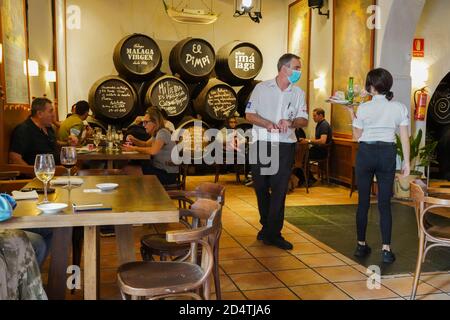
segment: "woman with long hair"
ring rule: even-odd
[[[354,138],[359,141],[359,148],[356,163],[356,176],[359,195],[359,199],[356,219],[357,227],[358,244],[354,255],[361,258],[365,257],[371,253],[371,249],[366,242],[366,233],[370,203],[371,184],[375,175],[378,183],[378,207],[380,215],[380,223],[382,238],[382,262],[392,264],[395,260],[395,256],[391,250],[392,219],[391,210],[391,201],[396,169],[396,130],[400,131],[403,153],[406,160],[403,169],[403,176],[409,176],[410,169],[409,157],[410,153],[409,140],[409,129],[410,121],[408,109],[401,103],[392,101],[394,95],[391,90],[393,85],[393,77],[387,70],[380,68],[369,71],[366,81],[366,91],[374,98],[369,102],[360,105],[356,114],[352,108],[348,108],[353,120],[353,130]]]

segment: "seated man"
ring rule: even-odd
[[[93,129],[86,125],[86,120],[88,117],[90,108],[88,102],[84,101],[78,101],[75,106],[75,113],[70,116],[62,122],[59,132],[58,136],[60,141],[65,142],[71,144],[74,139],[71,137],[76,137],[79,144],[82,144],[86,138],[90,137],[93,133]]]
[[[0,300],[48,300],[42,285],[41,277],[39,267],[36,261],[35,254],[29,240],[23,232],[19,231],[0,231]]]
[[[316,124],[315,139],[304,139],[299,141],[304,143],[308,143],[312,145],[309,152],[309,160],[321,160],[327,157],[327,151],[323,146],[330,144],[332,140],[332,130],[330,125],[325,119],[325,112],[322,108],[318,108],[313,111],[313,118]]]

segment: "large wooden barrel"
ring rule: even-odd
[[[94,83],[89,92],[89,104],[95,116],[95,118],[108,124],[121,124],[125,123],[135,116],[135,107],[137,103],[137,95],[132,85],[125,80],[117,76],[109,76],[101,79]]]
[[[257,84],[261,82],[262,81],[252,80],[242,87],[237,94],[238,107],[237,111],[241,117],[245,117],[245,112],[252,93]]]
[[[174,135],[176,137],[182,137],[179,140],[179,151],[182,147],[184,153],[185,151],[190,155],[191,159],[199,159],[201,154],[203,155],[204,151],[206,147],[210,142],[205,139],[205,131],[211,127],[207,123],[203,121],[190,116],[185,116],[180,122],[177,129],[175,130]]]
[[[236,94],[233,88],[227,84],[214,78],[212,78],[202,90],[198,96],[193,102],[193,105],[196,112],[201,115],[202,119],[210,124],[215,125],[221,123],[235,114],[237,107],[237,99]]]
[[[263,57],[261,51],[254,45],[248,42],[234,41],[222,47],[218,52],[216,58],[216,66],[215,70],[217,78],[233,86],[238,86],[243,85],[247,82],[257,77],[261,70],[263,65]]]
[[[155,41],[151,38],[142,34],[133,34],[124,38],[116,45],[113,56],[114,65],[121,76],[130,80],[142,80],[149,79],[159,71],[162,63],[162,55],[160,49]]]
[[[207,41],[196,38],[188,38],[179,42],[171,51],[169,61],[171,70],[174,75],[178,75],[184,81],[188,83],[195,83],[208,78],[215,68],[216,61],[214,48]]]
[[[190,100],[189,89],[183,81],[173,76],[164,76],[155,80],[149,87],[145,95],[145,106],[156,106],[166,112],[169,118],[177,117],[184,113],[189,104]]]

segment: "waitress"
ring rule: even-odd
[[[392,101],[394,95],[391,90],[393,85],[393,77],[387,70],[379,68],[369,72],[366,81],[366,91],[373,96],[372,101],[360,105],[356,114],[352,108],[348,108],[353,121],[353,131],[354,137],[360,143],[356,161],[356,172],[359,200],[356,219],[357,225],[358,244],[354,255],[361,258],[365,257],[371,253],[371,249],[366,242],[366,233],[370,203],[371,184],[375,175],[378,183],[378,205],[380,216],[380,223],[382,238],[382,262],[392,264],[395,260],[395,256],[390,247],[391,243],[392,226],[391,203],[396,167],[396,154],[395,133],[399,128],[404,158],[410,159],[409,134],[409,127],[410,123],[408,109],[401,103]],[[410,173],[410,161],[405,160],[403,175],[407,177]]]

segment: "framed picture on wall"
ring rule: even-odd
[[[376,5],[376,0],[333,0],[334,10],[333,59],[333,90],[332,95],[337,91],[347,92],[348,85],[350,76],[354,78],[355,91],[364,89],[366,76],[369,71],[373,68],[374,62],[374,54],[375,28],[368,28],[368,21],[371,15],[368,11],[369,6]],[[352,138],[352,132],[351,117],[344,107],[337,105],[332,105],[332,125],[334,136],[338,138]]]
[[[29,84],[27,74],[27,69],[26,61],[28,60],[27,49],[27,42],[25,4],[25,0],[2,0],[1,13],[1,38],[3,53],[3,63],[2,81],[6,98],[6,105],[29,105]]]
[[[311,15],[311,11],[308,5],[308,0],[299,0],[289,5],[288,24],[288,52],[300,56],[301,60],[303,77],[297,85],[306,93],[307,103],[309,102],[309,79],[310,49]]]

